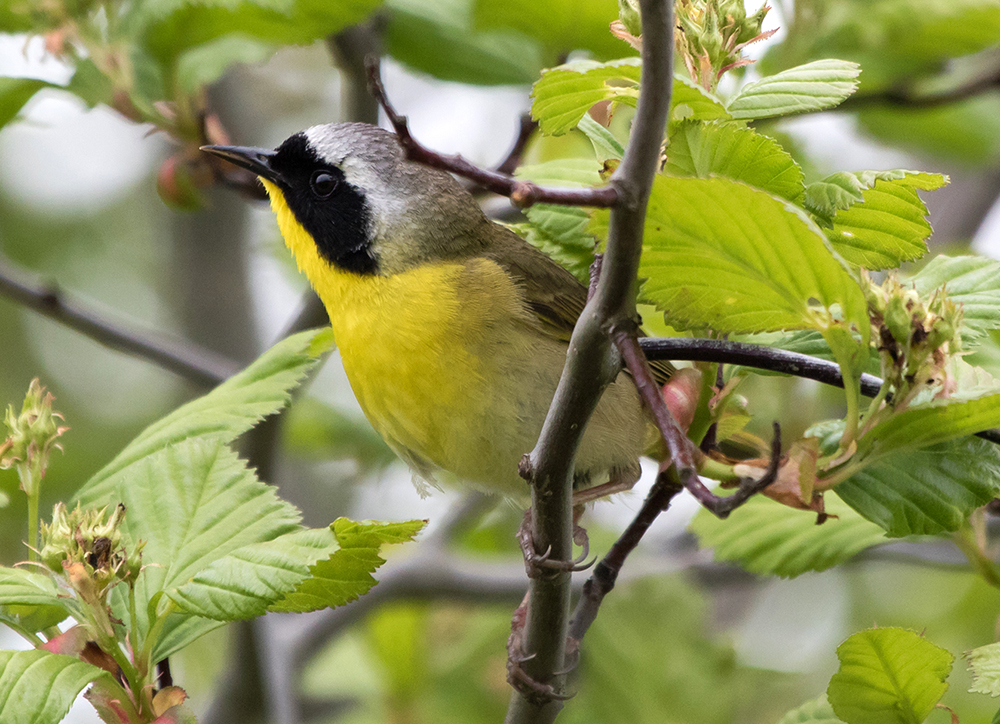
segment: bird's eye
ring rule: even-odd
[[[338,185],[338,181],[333,175],[326,171],[317,171],[312,174],[310,181],[310,188],[315,195],[320,198],[328,198],[336,189]]]

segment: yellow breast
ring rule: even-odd
[[[462,262],[427,262],[407,271],[386,276],[345,272],[319,256],[317,246],[286,205],[280,190],[265,181],[285,241],[327,308],[342,360],[356,397],[374,428],[413,469],[430,479],[441,469],[477,486],[521,498],[528,490],[517,474],[518,460],[534,446],[565,360],[566,343],[545,332],[525,306],[522,292],[499,265],[482,257]],[[644,448],[648,426],[633,384],[623,377],[606,391],[586,432],[577,457],[577,472],[597,485],[610,471],[637,469],[637,458]]]
[[[286,244],[326,306],[346,372],[359,403],[376,430],[411,465],[426,475],[438,468],[474,478],[498,464],[492,452],[475,443],[490,436],[481,423],[496,397],[494,359],[483,353],[512,322],[510,309],[520,309],[518,293],[500,266],[480,259],[465,263],[427,263],[408,271],[388,276],[355,274],[341,270],[319,256],[316,245],[288,208],[279,189],[265,182]],[[470,284],[486,294],[465,294]]]

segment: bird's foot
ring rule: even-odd
[[[542,553],[537,552],[531,529],[532,525],[531,510],[526,511],[523,521],[517,532],[517,538],[524,557],[526,572],[529,578],[537,578],[548,573],[559,572],[575,572],[585,570],[591,567],[597,559],[587,561],[589,554],[589,539],[585,530],[575,522],[579,518],[575,508],[573,538],[574,543],[582,548],[582,553],[571,561],[551,559],[551,545]]]
[[[521,665],[534,658],[534,654],[527,655],[523,654],[523,637],[527,614],[528,603],[530,593],[526,595],[514,613],[511,624],[511,633],[507,643],[508,658],[507,663],[507,682],[533,704],[542,705],[555,700],[569,700],[574,695],[559,692],[551,684],[540,682],[529,675]]]

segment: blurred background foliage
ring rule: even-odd
[[[285,253],[269,211],[212,182],[195,147],[222,132],[238,144],[272,146],[302,127],[334,120],[375,119],[375,108],[359,90],[358,47],[383,45],[388,93],[424,144],[487,165],[498,164],[515,138],[538,71],[568,57],[607,59],[636,54],[607,31],[618,12],[614,0],[113,0],[0,0],[0,273],[49,282],[94,313],[144,334],[164,334],[245,365],[291,326],[310,296]],[[470,516],[452,531],[440,526],[463,500],[454,492],[420,499],[404,470],[363,420],[335,355],[281,423],[276,453],[267,441],[275,426],[247,439],[248,454],[314,526],[336,518],[430,518],[446,536],[442,551],[493,586],[398,586],[334,617],[268,618],[211,634],[172,661],[175,680],[189,691],[204,722],[484,722],[501,720],[507,701],[504,642],[525,582],[512,535],[520,514],[506,503]],[[787,580],[754,577],[712,561],[683,530],[695,507],[685,500],[657,523],[592,629],[579,668],[579,694],[561,715],[566,722],[776,723],[785,711],[822,692],[836,667],[835,646],[850,633],[873,624],[911,627],[956,654],[995,639],[1000,596],[964,568],[950,550],[894,544],[836,570]],[[929,196],[934,251],[1000,253],[1000,13],[996,0],[777,0],[764,28],[781,30],[751,53],[760,62],[744,71],[748,78],[830,56],[862,64],[861,89],[836,112],[755,124],[791,149],[811,181],[838,170],[905,167],[950,174],[952,185]],[[0,296],[0,401],[18,401],[35,375],[53,391],[71,429],[46,479],[41,510],[66,497],[146,425],[205,388],[129,354],[110,350],[76,331]],[[833,411],[841,396],[806,381],[758,378],[745,391],[761,426],[776,418],[794,435]],[[22,559],[24,504],[9,473],[0,482],[11,502],[0,511],[0,563]],[[639,489],[588,514],[594,551],[603,551],[642,501]],[[530,139],[524,162],[592,156],[589,142],[575,130],[562,138]],[[985,697],[967,695],[968,674],[958,665],[945,701],[966,722],[987,721],[996,707]],[[996,341],[975,361],[1000,374]],[[506,201],[483,199],[488,211],[511,219]],[[95,721],[92,710],[78,707],[71,714],[77,722]],[[613,120],[624,131],[628,111]]]

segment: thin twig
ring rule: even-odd
[[[687,486],[686,480],[697,474],[694,446],[680,428],[661,396],[659,385],[655,382],[647,360],[640,346],[637,334],[638,328],[636,324],[621,326],[613,331],[612,338],[632,376],[640,396],[650,410],[666,444],[669,457],[678,468],[678,477]]]
[[[457,174],[490,191],[510,198],[512,203],[519,208],[527,208],[536,203],[545,203],[576,206],[613,207],[618,201],[618,192],[614,185],[590,188],[557,188],[541,187],[529,182],[519,180],[507,174],[480,168],[458,155],[444,155],[429,149],[417,142],[409,132],[406,118],[397,113],[389,101],[381,80],[377,57],[370,57],[368,61],[369,85],[372,93],[382,106],[408,160]]]
[[[699,479],[696,466],[696,449],[678,425],[662,397],[641,347],[637,335],[637,325],[619,327],[613,332],[612,337],[632,375],[639,394],[650,411],[667,447],[670,464],[676,467],[679,481],[702,505],[721,518],[725,518],[735,509],[776,480],[781,456],[780,427],[774,422],[774,438],[768,472],[759,479],[744,479],[733,495],[721,497],[714,494]]]
[[[16,269],[4,259],[0,259],[0,293],[20,304],[34,310],[83,334],[111,349],[152,362],[198,385],[208,388],[216,386],[238,372],[242,368],[234,362],[193,343],[174,339],[145,330],[130,329],[66,297],[55,284],[43,282],[38,277]]]
[[[570,648],[577,648],[596,617],[604,598],[614,587],[626,559],[638,545],[648,529],[661,512],[667,510],[673,498],[683,490],[673,465],[660,473],[637,514],[606,555],[595,567],[592,575],[584,584],[582,594],[574,611],[569,628]]]
[[[725,340],[678,338],[643,338],[637,340],[648,360],[703,361],[736,364],[752,368],[777,372],[842,388],[844,384],[839,365],[835,362],[795,352],[769,347]],[[876,397],[884,381],[874,375],[863,373],[860,378],[861,393],[869,398]],[[976,436],[1000,445],[1000,429],[994,428],[976,432]]]
[[[648,360],[701,361],[733,364],[781,373],[812,380],[836,387],[843,387],[843,380],[838,363],[795,352],[765,346],[719,339],[669,338],[650,338],[644,337],[639,339],[639,344]],[[882,379],[864,372],[861,376],[861,393],[869,397],[877,395],[882,383]]]

